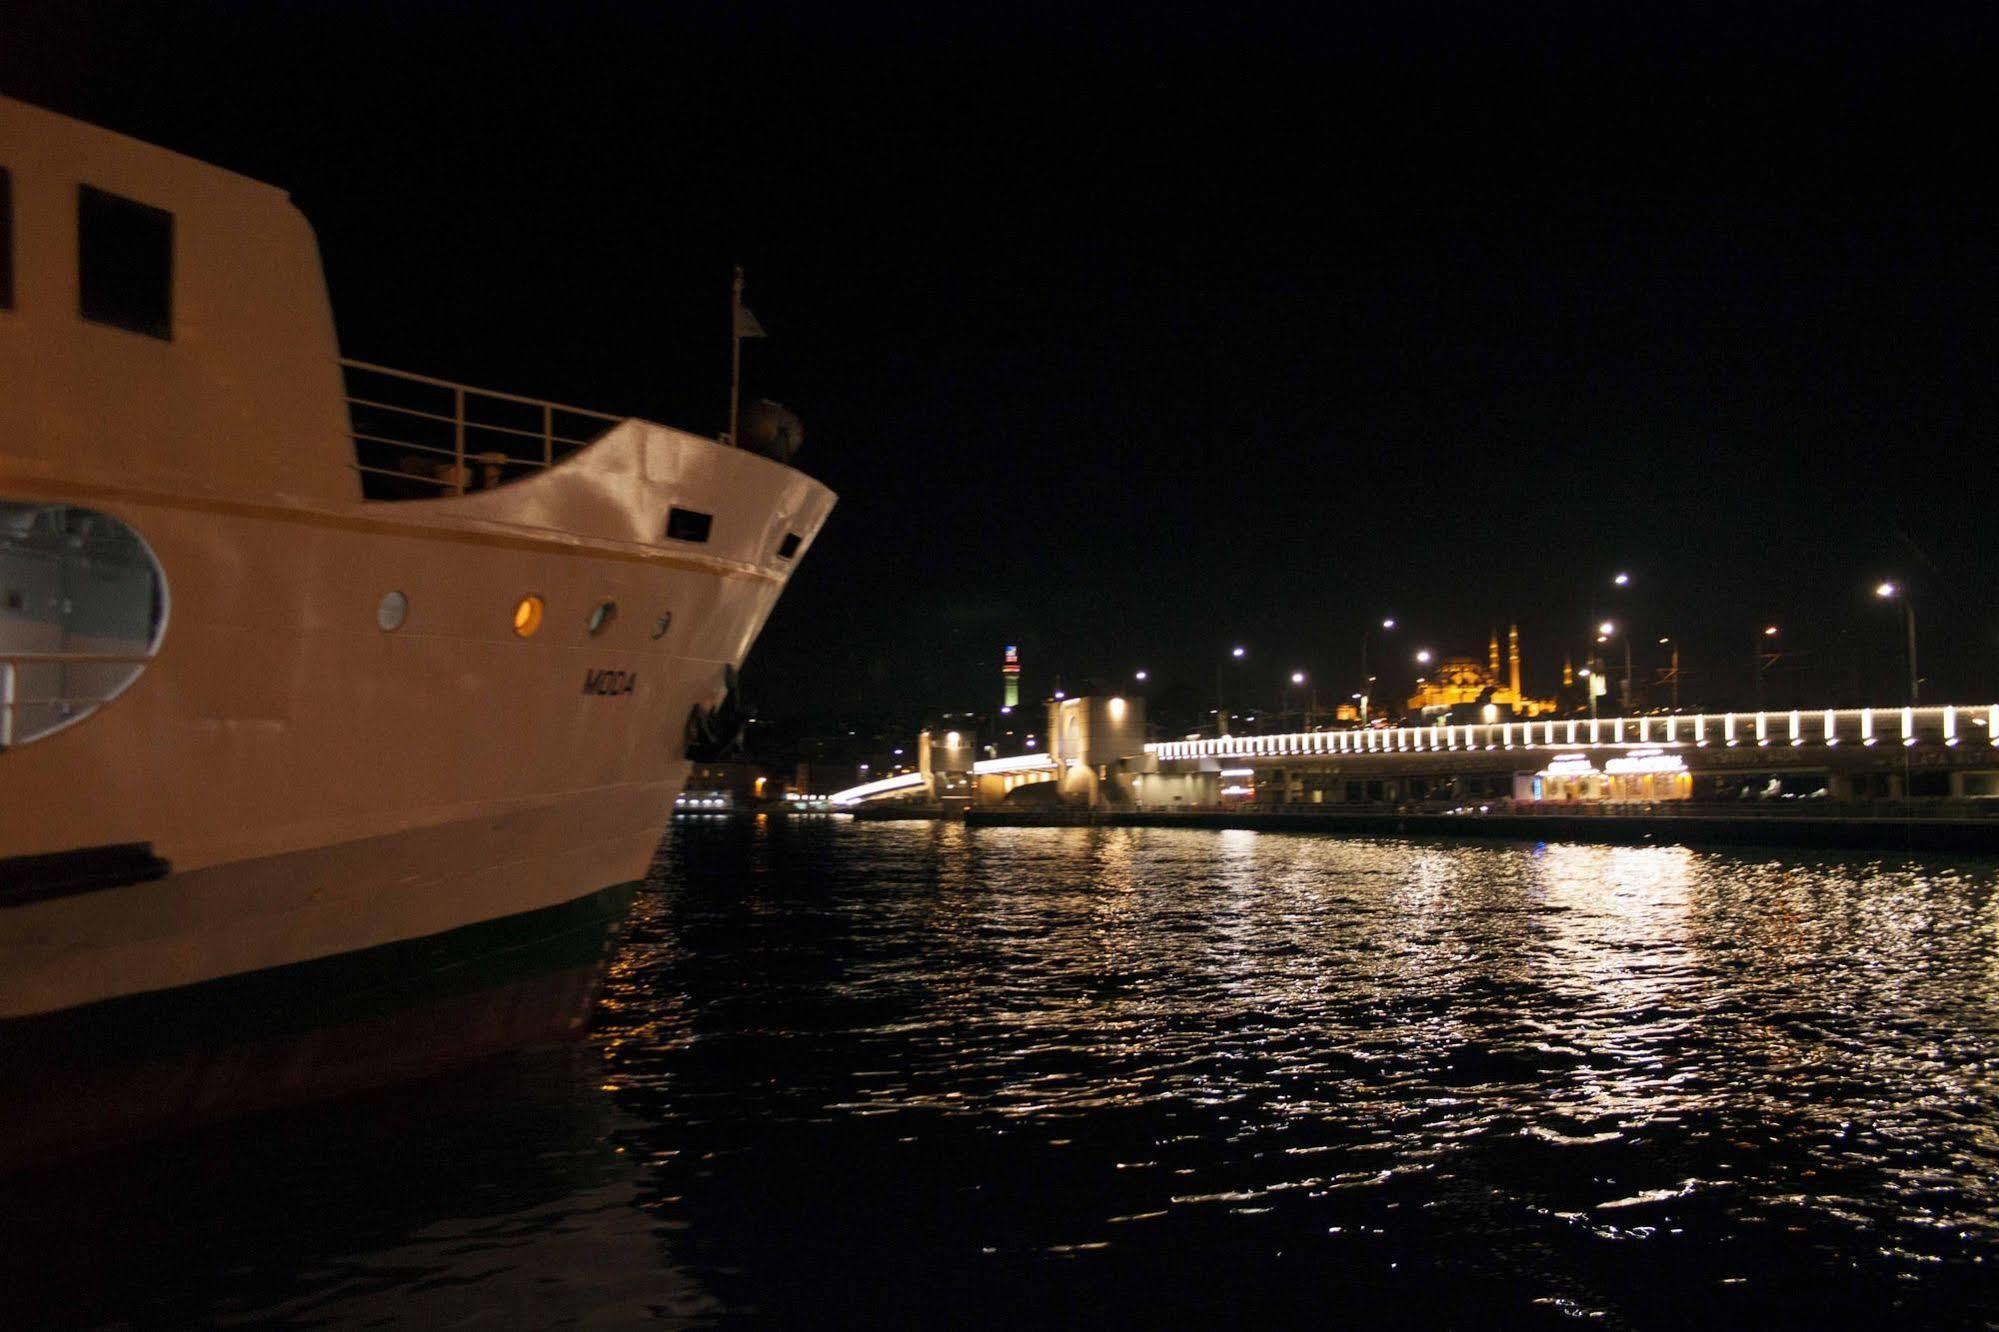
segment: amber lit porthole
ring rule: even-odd
[[[529,595],[520,599],[515,609],[513,619],[514,632],[522,638],[530,637],[538,631],[544,618],[545,608],[543,600],[539,596]]]
[[[615,621],[617,614],[616,602],[607,600],[598,604],[593,610],[587,622],[588,632],[593,636],[599,635]]]

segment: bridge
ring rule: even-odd
[[[1071,699],[1050,704],[1050,753],[954,763],[951,746],[925,747],[921,770],[860,785],[832,797],[841,806],[954,791],[970,803],[999,803],[1022,784],[1055,780],[1065,800],[1096,806],[1200,808],[1241,804],[1346,804],[1458,798],[1530,802],[1621,802],[1805,796],[1838,801],[1910,797],[1999,798],[1999,704],[1787,710],[1464,722],[1441,717],[1430,724],[1143,742],[1143,699]]]

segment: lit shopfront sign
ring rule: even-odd
[[[1655,749],[1638,749],[1624,756],[1608,759],[1604,766],[1605,772],[1615,775],[1636,775],[1662,773],[1685,773],[1688,767],[1680,756]]]

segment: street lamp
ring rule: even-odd
[[[1918,673],[1915,617],[1913,607],[1913,600],[1906,588],[1891,581],[1884,581],[1875,588],[1876,596],[1884,600],[1900,600],[1905,613],[1909,705],[1914,706],[1919,702],[1920,677]]]
[[[1134,672],[1134,679],[1139,682],[1146,682],[1149,678],[1149,674],[1146,670],[1141,668]]]
[[[1229,731],[1228,723],[1229,717],[1224,686],[1224,662],[1218,661],[1216,667],[1216,695],[1217,699],[1216,720],[1216,733],[1218,737],[1227,735]],[[1238,662],[1245,660],[1247,652],[1246,647],[1237,644],[1231,649],[1229,657]]]
[[[1614,585],[1621,587],[1628,586],[1631,581],[1631,575],[1627,572],[1618,572],[1612,579]]]
[[[1659,645],[1670,646],[1670,672],[1669,677],[1671,692],[1671,708],[1676,713],[1680,708],[1680,673],[1679,646],[1676,640],[1669,636],[1663,636],[1658,639]]]
[[[1414,655],[1414,659],[1418,664],[1425,665],[1429,664],[1433,658],[1433,654],[1427,649],[1420,649]]]
[[[1360,648],[1361,664],[1361,691],[1358,696],[1360,704],[1360,723],[1364,728],[1370,721],[1370,697],[1375,677],[1368,672],[1368,645],[1373,629],[1363,629]],[[1397,620],[1392,616],[1381,619],[1380,627],[1383,632],[1397,629]]]
[[[1764,676],[1769,667],[1773,666],[1784,655],[1774,647],[1774,640],[1780,635],[1780,628],[1774,624],[1763,627],[1756,641],[1752,659],[1754,670],[1754,696],[1758,712],[1764,709]]]
[[[1632,663],[1630,638],[1628,634],[1620,635],[1615,621],[1604,621],[1598,626],[1599,632],[1598,643],[1605,643],[1615,636],[1622,639],[1625,662],[1624,675],[1621,690],[1621,702],[1624,712],[1629,713],[1632,707]]]

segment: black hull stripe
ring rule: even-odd
[[[102,845],[58,852],[0,858],[0,909],[163,878],[171,872],[170,863],[154,855],[150,842]]]

